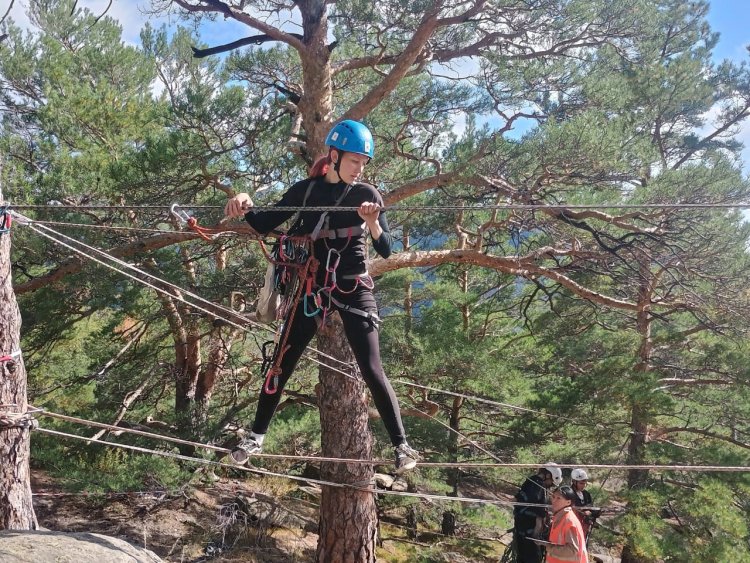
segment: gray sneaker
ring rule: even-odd
[[[405,442],[394,448],[396,473],[399,475],[414,468],[420,459],[418,452],[409,446],[408,443]]]
[[[254,437],[250,436],[241,440],[238,444],[232,451],[230,455],[231,458],[234,463],[242,465],[246,463],[251,455],[258,454],[262,452],[262,446],[258,443]]]

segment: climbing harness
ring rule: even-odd
[[[294,319],[304,289],[316,275],[318,264],[312,253],[312,242],[309,237],[297,237],[282,235],[274,244],[270,252],[266,250],[265,244],[261,241],[261,248],[270,263],[266,278],[270,286],[265,285],[261,293],[261,299],[266,299],[268,303],[266,313],[270,313],[273,308],[273,317],[278,320],[285,319],[278,329],[274,340],[265,342],[262,347],[263,360],[260,372],[265,376],[264,390],[268,395],[278,392],[278,378],[281,373],[281,364],[284,355],[290,347],[287,343],[289,331]],[[273,352],[269,354],[269,348],[273,344]]]
[[[286,342],[301,299],[303,303],[302,312],[306,317],[317,317],[323,324],[332,308],[351,313],[365,318],[377,329],[381,320],[376,313],[365,311],[342,302],[333,296],[334,290],[344,295],[352,293],[361,285],[371,290],[374,285],[368,272],[352,275],[342,275],[339,279],[353,281],[351,290],[340,287],[337,272],[342,252],[348,248],[352,238],[365,232],[365,224],[336,229],[329,228],[330,215],[328,210],[322,212],[310,236],[294,236],[302,224],[302,212],[317,181],[312,179],[305,192],[301,207],[293,216],[288,234],[280,234],[269,250],[263,240],[259,240],[261,249],[269,263],[256,306],[256,318],[263,322],[282,321],[277,330],[274,339],[264,343],[261,350],[262,356],[261,374],[264,378],[264,393],[273,394],[277,392],[283,357],[290,347]],[[201,226],[175,202],[170,209],[172,215],[185,224],[205,240],[213,241],[222,231]],[[315,286],[319,264],[313,253],[313,245],[316,240],[323,240],[327,250],[324,281],[321,287]],[[337,199],[333,207],[338,208],[353,186],[347,185]],[[333,241],[342,239],[346,242],[338,249],[332,246]]]
[[[322,286],[313,288],[313,279],[308,279],[304,299],[304,314],[308,317],[314,317],[320,314],[321,322],[325,322],[330,310],[334,307],[339,310],[349,312],[367,319],[375,328],[379,328],[380,320],[377,314],[353,307],[340,301],[333,296],[334,290],[344,295],[351,294],[361,285],[371,290],[374,286],[374,282],[368,272],[357,274],[342,275],[340,279],[353,281],[352,289],[343,289],[338,282],[337,271],[342,253],[349,245],[353,236],[364,233],[363,225],[340,229],[320,231],[319,236],[324,240],[327,250],[324,281]],[[345,244],[339,249],[329,246],[328,240],[346,238]]]

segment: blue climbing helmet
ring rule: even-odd
[[[373,137],[370,131],[363,123],[352,120],[345,120],[338,123],[331,129],[326,138],[325,143],[327,146],[335,148],[341,151],[359,154],[372,158],[374,155],[374,142]]]

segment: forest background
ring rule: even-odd
[[[221,206],[232,192],[248,191],[270,202],[323,151],[322,140],[333,119],[363,119],[375,133],[377,155],[366,175],[383,191],[400,251],[387,261],[372,260],[383,314],[383,360],[402,402],[412,443],[431,461],[491,461],[748,466],[748,229],[739,206],[748,204],[748,181],[742,170],[740,131],[750,111],[750,77],[745,63],[713,60],[717,39],[707,22],[708,4],[678,1],[400,2],[377,3],[153,2],[151,10],[175,14],[168,27],[143,26],[138,46],[124,42],[118,22],[65,0],[29,1],[30,30],[25,32],[6,19],[0,34],[2,188],[13,204],[57,207],[28,211],[33,219],[82,224],[60,228],[66,235],[125,258],[154,275],[226,307],[254,301],[266,265],[257,245],[237,236],[209,242],[176,233],[166,210],[171,203]],[[89,419],[162,428],[184,438],[221,443],[251,417],[259,385],[260,346],[266,335],[220,323],[174,296],[155,291],[79,257],[20,225],[13,228],[13,276],[24,323],[22,347],[34,405]],[[750,561],[748,476],[744,473],[628,471],[594,474],[596,504],[626,506],[602,541],[630,560]],[[74,486],[101,491],[178,486],[189,477],[190,465],[34,436],[32,461]],[[301,364],[268,438],[270,453],[320,452],[319,398],[317,364]],[[424,468],[412,479],[417,490],[460,494],[465,482],[520,483],[528,471],[483,468],[479,474]],[[507,510],[450,504],[458,520],[500,530],[511,522]],[[192,47],[215,47],[249,34],[254,36],[238,48],[195,59]],[[238,22],[246,31],[221,32],[206,46],[197,31],[222,26],[225,20]],[[71,210],[64,205],[157,206],[161,209]],[[376,421],[374,451],[386,458],[387,442]],[[219,210],[194,209],[202,225],[218,221]],[[422,515],[437,528],[448,503]],[[82,434],[82,429],[45,419],[45,425]],[[670,204],[714,204],[727,207],[674,209]]]

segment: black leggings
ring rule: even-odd
[[[405,434],[396,395],[382,367],[379,349],[379,332],[368,319],[351,312],[339,311],[343,324],[346,337],[351,347],[360,370],[373,398],[374,402],[388,432],[393,445],[398,446],[406,441]],[[307,317],[304,313],[304,305],[302,299],[297,308],[286,342],[290,347],[284,355],[280,366],[281,370],[276,392],[268,395],[262,387],[252,431],[258,434],[265,434],[280,399],[281,393],[305,349],[316,333],[318,328],[319,316]],[[335,291],[332,296],[343,304],[365,311],[377,314],[377,307],[372,291],[361,284],[351,294],[345,294]]]

